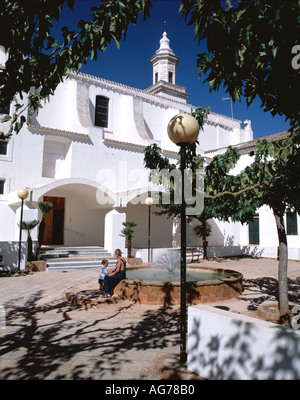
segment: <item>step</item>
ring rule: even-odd
[[[70,255],[75,256],[80,255],[99,254],[104,256],[105,255],[110,255],[107,250],[104,249],[99,247],[90,247],[86,248],[82,247],[71,248],[71,247],[67,248],[61,247],[63,248],[54,248],[44,249],[40,250],[40,255],[44,257],[51,257],[66,256]]]
[[[89,254],[85,255],[81,253],[82,254],[75,255],[71,254],[67,254],[47,255],[41,255],[41,258],[51,261],[55,262],[58,261],[66,261],[66,263],[68,259],[75,259],[79,260],[84,259],[93,259],[97,260],[110,259],[115,258],[108,254],[109,253],[103,254],[104,253],[99,254],[93,253],[95,254]]]
[[[47,271],[67,271],[85,269],[98,269],[102,266],[101,262],[104,258],[108,260],[108,267],[110,268],[115,266],[117,259],[110,254],[107,250],[102,247],[94,246],[54,247],[42,248],[40,252],[41,258],[47,262]]]
[[[48,272],[61,271],[68,271],[93,269],[98,270],[99,274],[100,272],[100,268],[99,264],[93,264],[79,263],[81,264],[63,265],[61,264],[53,266],[54,265],[47,265],[46,271],[47,270]],[[115,264],[113,265],[108,265],[108,268],[112,268],[116,265]]]
[[[100,269],[99,264],[89,264],[81,263],[77,265],[76,264],[68,265],[63,265],[49,266],[48,265],[46,270],[49,272],[60,271],[64,271],[64,272],[68,271],[85,270],[98,270],[99,274],[100,273]],[[110,268],[114,266],[107,266]]]
[[[72,257],[68,258],[56,258],[46,259],[47,264],[52,265],[56,265],[61,264],[65,265],[72,264],[89,263],[97,264],[100,266],[103,259],[101,256],[101,258],[93,257]],[[106,260],[108,260],[108,264],[114,264],[118,261],[117,260],[116,258],[108,258],[107,256]]]

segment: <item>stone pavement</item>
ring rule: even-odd
[[[180,311],[178,307],[163,308],[158,306],[140,305],[125,301],[117,301],[113,303],[103,302],[103,307],[88,309],[71,307],[65,300],[64,295],[69,288],[85,282],[97,281],[99,272],[96,270],[67,272],[39,272],[24,276],[0,277],[0,311],[5,310],[5,329],[0,329],[0,379],[53,379],[134,380],[162,379],[167,377],[162,373],[159,361],[171,354],[178,353],[179,347],[179,317]],[[257,308],[263,301],[274,300],[276,295],[277,260],[260,259],[221,259],[210,261],[202,261],[199,265],[232,269],[243,273],[245,280],[245,289],[242,295],[235,299],[212,305],[222,307],[228,310],[257,316]],[[300,303],[300,284],[295,279],[300,276],[300,262],[289,262],[288,274],[290,279],[290,294],[293,302]],[[187,379],[194,378],[188,375]]]
[[[236,312],[256,318],[260,318],[258,314],[258,309],[263,303],[274,302],[278,302],[278,261],[273,259],[266,259],[260,258],[256,259],[248,258],[240,258],[224,259],[220,258],[208,262],[204,261],[199,265],[203,266],[205,265],[210,267],[231,269],[240,272],[244,276],[243,285],[243,293],[236,298],[215,303],[205,303],[210,306],[219,307],[225,310]],[[300,261],[288,261],[289,302],[292,304],[300,305]]]

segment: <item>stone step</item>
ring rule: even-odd
[[[79,259],[84,258],[90,258],[94,257],[96,259],[112,258],[112,256],[108,253],[100,252],[98,253],[81,253],[77,254],[67,253],[61,253],[41,254],[41,258],[46,259],[51,259],[54,261],[58,259],[62,259],[75,258]]]
[[[43,257],[43,259],[46,259],[47,263],[51,264],[62,263],[66,263],[76,261],[74,262],[89,261],[96,261],[100,263],[103,259],[107,259],[109,261],[111,260],[115,261],[117,259],[111,256],[104,256],[90,255],[88,256],[78,256],[72,257],[74,256],[54,257]]]
[[[44,247],[41,249],[40,254],[41,258],[47,262],[47,271],[70,271],[86,269],[100,269],[102,259],[108,259],[108,268],[115,266],[117,259],[110,254],[107,250],[102,247],[94,246],[55,247]]]
[[[92,270],[90,269],[98,270],[100,274],[100,267],[98,263],[97,264],[93,264],[81,263],[77,265],[63,265],[61,264],[53,266],[47,266],[47,271],[50,272],[55,272],[62,271],[67,272],[67,271],[86,270]],[[111,265],[107,266],[109,267],[109,268],[113,266]]]
[[[72,257],[68,258],[64,258],[48,259],[46,261],[48,265],[54,265],[52,266],[59,265],[64,265],[75,264],[77,265],[81,263],[85,263],[96,264],[100,266],[103,259],[105,258],[99,257],[101,258],[93,257]],[[116,258],[108,258],[107,256],[106,260],[108,260],[108,264],[115,264],[117,260]]]
[[[106,255],[110,255],[106,249],[99,247],[60,247],[56,248],[52,248],[42,249],[40,251],[40,255],[44,257],[50,258],[51,257],[68,256],[72,255],[73,256],[88,255],[97,254],[105,256]]]

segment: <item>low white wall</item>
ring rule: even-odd
[[[187,365],[188,369],[207,379],[232,380],[271,380],[300,379],[300,331],[278,325],[254,318],[245,316],[204,305],[196,305],[188,308],[188,358]]]
[[[19,241],[11,241],[9,242],[0,242],[0,255],[2,255],[3,259],[0,263],[0,270],[15,270],[18,268],[19,250]],[[21,254],[20,269],[22,270],[26,269],[27,257],[27,241],[21,241]]]
[[[209,258],[218,257],[230,257],[241,256],[246,255],[255,258],[272,258],[277,259],[278,253],[278,247],[269,248],[271,247],[265,248],[258,246],[207,246],[207,254]],[[155,261],[165,253],[170,250],[177,250],[174,248],[151,248],[152,260]],[[133,248],[132,252],[134,256],[142,258],[144,262],[147,262],[147,257],[148,251],[145,247],[144,249]],[[289,260],[300,260],[300,249],[294,248],[293,249],[289,248],[288,251],[288,256]],[[203,250],[202,246],[198,247],[199,253],[203,255]],[[200,261],[202,257],[200,254],[200,259]],[[176,249],[180,252],[180,249]]]
[[[207,249],[207,256],[210,257],[219,257],[242,256],[244,253],[243,248],[240,246],[208,246]]]

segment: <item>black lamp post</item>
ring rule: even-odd
[[[28,196],[29,192],[25,189],[20,189],[17,193],[19,198],[21,199],[21,204],[20,219],[20,223],[19,242],[19,246],[18,265],[18,271],[20,271],[21,253],[21,247],[22,231],[23,213],[23,209],[24,201]]]
[[[148,197],[145,199],[145,203],[148,207],[148,262],[149,264],[152,260],[151,259],[150,240],[150,231],[151,213],[151,206],[153,205],[154,201],[152,197]]]
[[[184,177],[186,165],[186,145],[194,143],[197,139],[199,132],[199,125],[196,119],[191,114],[179,114],[171,119],[168,125],[168,134],[171,141],[180,147],[181,167],[181,247],[181,256],[180,283],[181,281],[180,312],[181,316],[180,321],[180,363],[184,364],[187,359],[186,344],[187,322],[186,297],[186,208],[184,192]]]

